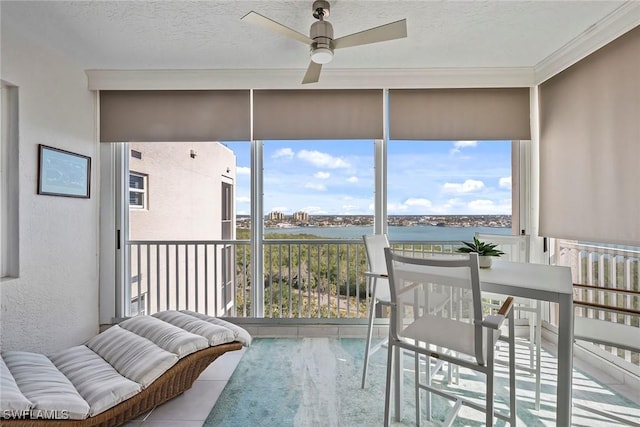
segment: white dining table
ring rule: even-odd
[[[481,290],[508,296],[520,297],[556,303],[559,305],[557,382],[556,399],[556,426],[571,426],[573,351],[573,289],[571,271],[569,267],[527,263],[521,263],[497,260],[493,262],[492,268],[480,269]],[[395,354],[394,411],[396,420],[400,421],[400,386],[401,357]]]

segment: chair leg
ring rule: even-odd
[[[432,376],[437,372],[437,368],[435,366],[433,373],[431,370],[431,356],[426,356],[427,375],[426,380],[426,384],[430,387],[432,384]],[[432,420],[431,406],[432,400],[432,395],[430,391],[426,389],[426,403],[425,401],[426,416],[428,421]]]
[[[509,359],[508,363],[509,369],[509,409],[510,427],[516,427],[516,422],[517,407],[516,398],[516,380],[515,357],[515,319],[513,310],[510,311],[508,320],[509,326]]]
[[[365,388],[368,365],[370,353],[372,336],[373,330],[373,325],[375,316],[375,312],[377,301],[374,294],[370,305],[368,328],[367,335],[363,369],[361,388]],[[375,289],[375,283],[374,286]]]
[[[541,332],[542,328],[541,327],[542,323],[541,318],[541,306],[539,301],[536,301],[536,329],[535,333],[536,349],[536,380],[535,403],[535,410],[540,410],[541,381]]]
[[[388,346],[387,367],[386,379],[385,398],[384,425],[386,427],[390,426],[390,409],[391,399],[392,375],[392,371],[394,368],[394,345],[390,339]]]
[[[420,427],[420,420],[421,416],[420,403],[421,398],[420,389],[420,357],[419,353],[415,352],[414,355],[414,368],[415,376],[414,380],[415,396],[416,423],[416,427]],[[428,363],[426,369],[427,377],[429,374],[429,368]]]
[[[486,377],[486,426],[494,426],[494,350],[492,347],[491,338],[487,338],[487,359],[486,364],[487,368]]]
[[[538,317],[536,314],[534,320],[533,316],[535,315],[529,312],[529,339],[530,365],[530,369],[533,369],[535,364],[535,349],[537,345],[535,338],[535,327]]]

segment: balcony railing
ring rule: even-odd
[[[556,264],[571,267],[574,286],[575,315],[629,325],[638,329],[637,337],[640,337],[640,249],[631,249],[615,248],[592,244],[586,244],[562,240],[558,240],[556,250]],[[640,368],[640,354],[630,351],[608,346],[599,346],[601,354],[605,352],[623,359],[632,365],[636,371]]]
[[[251,272],[250,242],[245,240],[187,241],[127,241],[129,256],[131,314],[142,313],[150,314],[167,309],[188,309],[218,316],[250,317],[252,285],[264,285],[264,318],[366,318],[370,297],[365,278],[366,260],[364,245],[360,239],[305,239],[301,240],[265,240],[263,247],[263,279],[261,284],[254,283]],[[458,246],[458,242],[394,242],[393,246],[408,254],[453,252]]]
[[[260,282],[253,281],[249,240],[181,241],[128,241],[130,281],[129,288],[130,314],[144,313],[148,314],[167,309],[188,309],[216,316],[252,317],[252,286],[263,286],[264,318],[329,319],[366,319],[370,298],[365,276],[366,260],[364,245],[360,239],[338,239],[265,240],[263,244],[263,276]],[[576,315],[622,323],[639,328],[640,292],[639,275],[640,251],[558,241],[554,263],[571,267],[575,286]],[[392,242],[392,247],[417,256],[431,253],[454,252],[460,242],[407,242]],[[640,366],[639,353],[600,345],[599,351],[621,358],[636,371]]]

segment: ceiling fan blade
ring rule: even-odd
[[[341,37],[337,39],[333,40],[334,49],[338,49],[343,48],[368,44],[407,37],[406,18],[398,21],[376,27],[356,33]]]
[[[285,36],[310,45],[313,41],[307,36],[268,18],[253,11],[251,11],[241,18],[241,20],[254,24],[256,24]]]
[[[312,61],[311,61],[306,72],[301,84],[315,83],[319,81],[319,78],[322,67],[322,64],[318,64]]]

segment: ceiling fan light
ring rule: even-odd
[[[318,47],[311,52],[311,60],[318,64],[327,64],[332,60],[333,56],[333,52],[331,49],[323,47]]]

